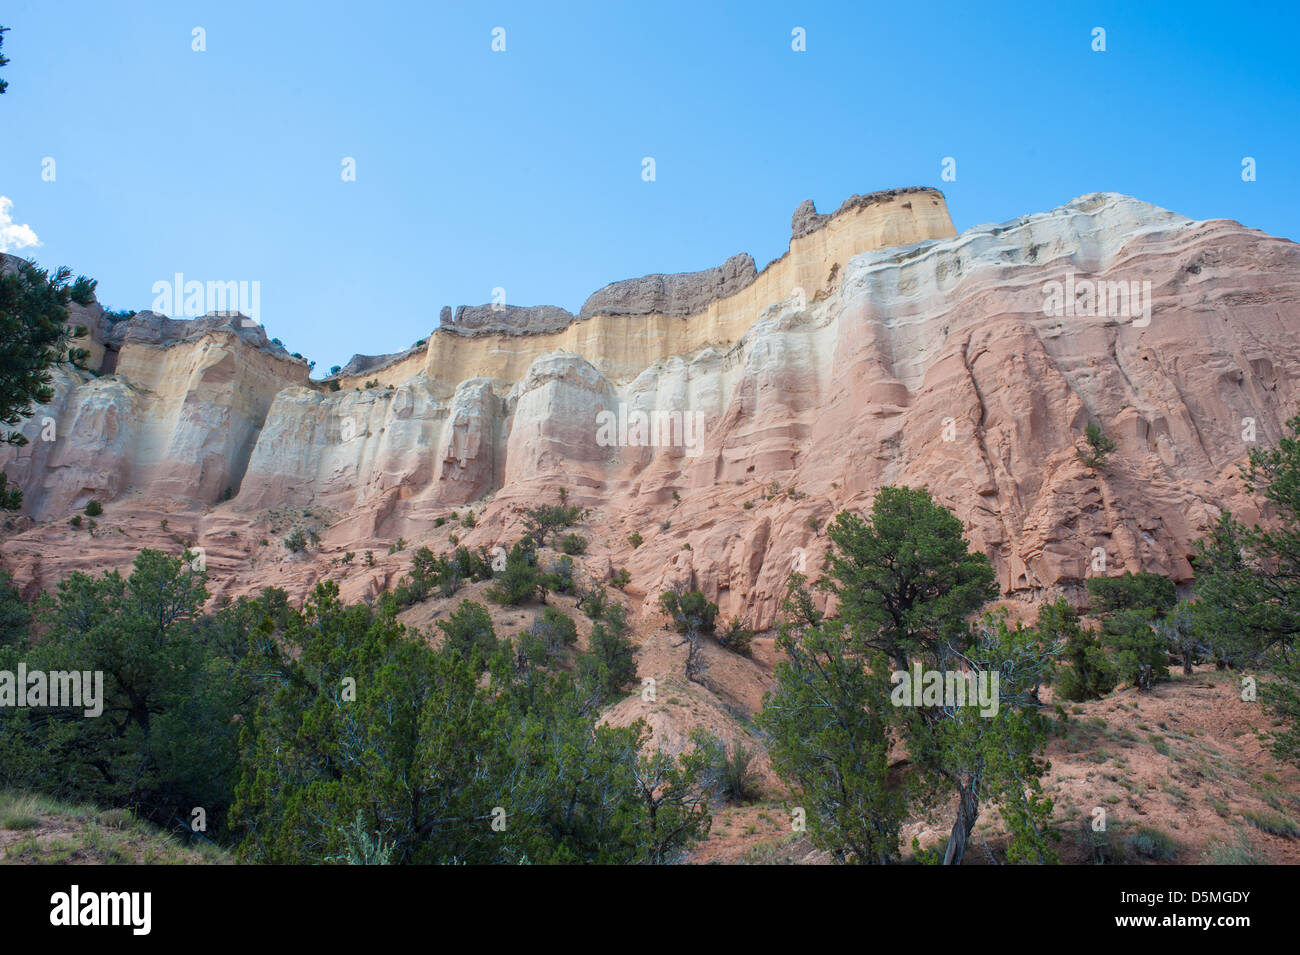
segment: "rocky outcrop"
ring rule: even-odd
[[[439,500],[451,504],[469,503],[479,499],[495,490],[501,483],[502,436],[503,406],[487,379],[477,378],[460,383],[451,401],[446,422],[443,428],[436,468]]]
[[[443,312],[440,328],[462,335],[479,336],[503,335],[508,336],[551,333],[564,329],[574,320],[574,316],[566,310],[555,306],[529,306],[525,307],[501,304],[475,306],[459,306],[449,321],[446,308]]]
[[[817,213],[813,200],[809,199],[803,201],[796,209],[792,217],[791,228],[793,240],[819,230],[832,216]]]
[[[274,397],[289,384],[307,382],[308,364],[268,345],[261,328],[234,328],[227,317],[181,322],[148,313],[107,327],[103,340],[94,340],[91,353],[102,364],[97,374],[62,367],[57,373],[55,402],[43,407],[20,427],[30,444],[11,452],[10,476],[22,473],[25,488],[24,511],[39,521],[56,518],[94,498],[103,501],[129,493],[208,505],[237,489]],[[76,307],[72,309],[74,322],[81,320]]]
[[[1102,554],[1107,574],[1147,568],[1187,581],[1194,542],[1224,506],[1253,519],[1236,470],[1250,447],[1275,441],[1300,401],[1300,247],[1226,220],[1195,221],[1118,194],[1090,194],[1051,211],[954,233],[935,190],[902,190],[854,198],[829,217],[801,205],[788,253],[756,276],[751,261],[704,273],[616,283],[593,296],[577,321],[562,310],[476,314],[474,329],[439,331],[422,350],[387,357],[381,388],[327,392],[307,381],[305,369],[220,326],[163,343],[123,337],[116,376],[65,375],[44,415],[56,421],[59,438],[41,446],[38,419],[28,422],[29,448],[0,451],[0,464],[28,490],[27,515],[38,523],[9,531],[0,553],[25,587],[48,586],[69,569],[101,566],[130,550],[104,529],[115,520],[130,535],[164,508],[217,553],[221,592],[235,594],[273,582],[302,594],[324,572],[339,574],[347,597],[371,596],[404,567],[402,555],[381,556],[395,539],[451,546],[440,517],[465,504],[476,509],[476,526],[455,531],[470,547],[508,543],[519,535],[518,509],[565,491],[596,514],[587,530],[602,567],[630,570],[629,593],[651,595],[680,580],[756,627],[772,624],[792,569],[817,574],[827,521],[840,509],[864,509],[884,484],[924,486],[959,516],[972,543],[993,558],[1005,596],[1032,599],[1078,591]],[[327,511],[319,553],[261,557],[257,541],[275,536],[272,514]],[[1093,473],[1074,454],[1090,421],[1119,445],[1106,467]],[[91,495],[108,503],[97,538],[67,530],[63,518]],[[330,571],[331,558],[373,548],[376,564]],[[212,508],[224,485],[238,491],[231,502]],[[1053,312],[1069,287],[1072,306]]]
[[[646,315],[685,316],[702,312],[717,299],[730,297],[753,283],[758,273],[751,255],[743,253],[731,257],[719,267],[688,273],[650,275],[612,283],[592,294],[581,308],[580,315]]]
[[[232,331],[251,347],[266,348],[288,356],[286,349],[270,341],[259,323],[237,312],[211,313],[195,319],[174,319],[161,314],[146,310],[135,313],[126,319],[108,324],[103,335],[103,343],[118,348],[126,344],[165,345],[203,336],[216,331]]]
[[[910,208],[910,196],[919,198],[941,196],[936,190],[925,187],[910,187],[908,188],[879,191],[867,194],[856,194],[847,198],[833,214],[818,214],[813,200],[804,200],[795,210],[791,222],[792,239],[797,239],[811,234],[821,229],[835,217],[854,210],[865,209],[875,205],[902,200],[904,208]]]
[[[411,357],[424,351],[426,342],[421,342],[401,352],[384,355],[372,356],[356,354],[341,368],[339,372],[328,377],[339,379],[362,376],[387,369],[402,362]]]
[[[615,389],[589,362],[576,355],[559,354],[536,360],[524,378],[511,391],[505,401],[511,417],[506,455],[505,484],[520,487],[532,484],[538,476],[565,473],[569,481],[582,484],[582,469],[601,470],[614,449],[603,447],[596,439],[596,418],[612,404]]]

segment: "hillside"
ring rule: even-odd
[[[1241,702],[1234,675],[1199,666],[1192,678],[1177,674],[1148,694],[1126,687],[1101,700],[1068,705],[1069,730],[1050,739],[1046,754],[1051,765],[1043,786],[1055,802],[1052,823],[1062,836],[1058,849],[1063,864],[1297,864],[1300,858],[1300,771],[1273,759],[1258,736],[1274,727],[1258,708]],[[717,814],[710,837],[690,854],[691,863],[826,864],[830,859],[789,830],[787,807],[769,794],[755,805],[729,807]],[[1002,858],[1006,832],[996,811],[982,814],[966,865],[987,865]],[[942,846],[952,819],[947,804],[930,819],[913,821],[905,830],[905,844],[915,835],[923,849]],[[1093,833],[1091,826],[1098,807],[1106,811],[1106,833]]]
[[[134,817],[128,811],[73,805],[44,797],[6,791],[0,793],[0,865],[96,864],[111,865],[159,865],[228,864],[231,860],[228,854],[219,848],[199,842],[192,847],[183,845],[176,837]]]
[[[1089,193],[1053,210],[955,232],[940,192],[918,187],[853,197],[827,216],[805,202],[793,214],[788,252],[760,270],[745,253],[695,272],[620,280],[594,292],[576,315],[550,306],[444,308],[428,337],[396,355],[360,356],[324,380],[256,324],[230,312],[182,322],[149,312],[113,317],[97,304],[72,306],[72,321],[89,327],[87,370],[59,369],[54,400],[21,426],[29,445],[0,448],[0,468],[24,490],[23,510],[0,528],[0,563],[29,600],[75,571],[126,570],[142,549],[199,553],[214,607],[272,585],[299,607],[320,581],[336,581],[343,601],[373,604],[402,581],[418,548],[445,555],[462,546],[500,556],[524,535],[527,507],[564,499],[586,511],[571,530],[586,539],[572,566],[579,589],[603,585],[629,608],[638,682],[597,713],[617,728],[644,720],[664,751],[682,753],[697,728],[754,751],[759,803],[719,810],[711,837],[692,851],[692,861],[826,861],[785,828],[783,792],[753,721],[774,681],[775,629],[791,572],[819,578],[834,515],[867,510],[883,485],[923,488],[958,519],[965,540],[992,563],[999,605],[1021,620],[1055,597],[1086,606],[1086,580],[1146,570],[1188,590],[1195,544],[1226,508],[1250,524],[1261,516],[1237,471],[1252,448],[1275,444],[1300,403],[1300,246],[1223,219],[1196,221],[1116,193]],[[1142,694],[1126,686],[1098,701],[1067,706],[1068,728],[1049,742],[1047,784],[1066,862],[1088,861],[1096,848],[1082,827],[1099,807],[1111,818],[1109,861],[1300,860],[1300,777],[1263,749],[1264,716],[1234,696],[1234,674],[1203,668]],[[4,858],[188,858],[188,853],[102,814],[33,802],[0,837]],[[696,591],[758,634],[749,658],[705,640],[701,680],[685,678],[686,647],[660,610],[659,596],[675,587]],[[405,608],[399,619],[420,637],[438,642],[438,625],[465,599],[486,604],[498,637],[514,637],[544,611],[539,601],[496,607],[481,580]],[[927,850],[944,840],[952,812],[942,806],[932,819],[911,819],[903,843]],[[997,859],[1001,824],[992,810],[983,813],[967,864]],[[1106,468],[1089,467],[1076,452],[1092,424],[1116,445]],[[588,648],[593,625],[573,592],[546,598],[578,622],[577,653]],[[554,539],[537,554],[543,570],[560,558]]]

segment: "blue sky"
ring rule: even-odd
[[[850,194],[912,184],[943,188],[957,229],[1055,207],[1086,191],[1121,191],[1197,218],[1227,217],[1287,238],[1300,238],[1300,79],[1295,4],[655,3],[194,3],[6,1],[0,12],[10,89],[0,100],[0,187],[14,224],[31,226],[42,245],[10,251],[96,277],[101,300],[113,308],[149,308],[153,284],[182,271],[187,279],[260,281],[261,318],[269,332],[325,369],[353,355],[401,350],[436,327],[441,305],[485,303],[500,286],[511,304],[556,304],[576,311],[589,292],[617,278],[709,267],[745,250],[762,266],[785,251],[793,208],[807,197],[829,212]],[[955,158],[957,181],[940,181],[942,158]],[[343,156],[356,158],[356,182],[340,178]],[[1257,181],[1240,178],[1244,156],[1257,160]],[[492,29],[505,27],[506,52],[492,52]],[[1090,49],[1096,26],[1106,28],[1106,53]],[[795,26],[806,30],[806,52],[790,49]],[[642,159],[655,157],[656,181],[642,181]],[[191,50],[194,27],[205,30],[206,52]],[[55,158],[55,181],[41,179],[44,157]]]

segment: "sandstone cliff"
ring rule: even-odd
[[[941,193],[922,188],[854,197],[830,216],[805,203],[794,214],[789,252],[758,273],[747,255],[702,272],[619,281],[592,295],[576,316],[556,308],[464,307],[407,353],[354,359],[336,378],[337,392],[309,379],[307,365],[222,317],[172,325],[152,315],[109,329],[90,308],[93,374],[60,373],[57,398],[27,423],[28,447],[0,452],[0,465],[26,489],[25,515],[5,531],[0,556],[28,590],[51,585],[70,570],[125,565],[140,547],[203,546],[216,593],[236,594],[274,583],[300,595],[323,575],[340,579],[346,597],[373,596],[409,564],[409,554],[385,554],[396,538],[445,549],[451,529],[436,520],[469,504],[479,518],[462,542],[490,547],[518,536],[518,508],[564,489],[595,512],[590,573],[627,566],[636,596],[685,580],[757,628],[771,625],[792,568],[816,574],[827,520],[842,508],[864,508],[883,483],[925,485],[966,523],[970,538],[994,559],[1005,595],[1031,599],[1077,588],[1102,554],[1107,574],[1142,568],[1188,579],[1191,545],[1222,506],[1245,507],[1235,472],[1251,443],[1275,441],[1296,405],[1300,354],[1300,247],[1226,220],[1195,221],[1118,194],[1089,194],[1048,212],[954,234]],[[1094,280],[1138,289],[1118,313],[1045,315],[1047,284]],[[1095,421],[1120,445],[1107,468],[1094,475],[1074,456],[1085,425]],[[290,555],[279,542],[285,528],[306,523],[320,534],[320,548]],[[65,520],[92,497],[106,504],[94,536]],[[636,442],[638,415],[674,430],[661,443]],[[368,551],[376,563],[330,564],[346,551]],[[42,417],[56,421],[56,440],[40,441]]]

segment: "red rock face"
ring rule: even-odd
[[[123,348],[116,378],[62,383],[54,408],[62,434],[55,450],[0,451],[0,464],[24,481],[29,515],[7,530],[0,556],[27,589],[49,587],[70,570],[124,566],[143,545],[178,551],[190,540],[204,547],[214,593],[237,594],[276,584],[299,597],[321,577],[339,578],[346,598],[372,596],[408,566],[410,551],[387,554],[391,542],[495,546],[519,536],[519,508],[567,489],[571,500],[592,508],[590,574],[628,567],[632,594],[653,595],[681,579],[757,629],[772,625],[792,569],[817,577],[828,522],[839,509],[865,509],[883,484],[925,486],[964,522],[971,542],[993,558],[1005,596],[1031,600],[1080,590],[1084,577],[1144,569],[1188,581],[1194,543],[1224,506],[1253,518],[1236,473],[1251,446],[1274,443],[1297,406],[1300,341],[1300,246],[1223,220],[1195,222],[1125,197],[1098,193],[1045,213],[944,238],[951,230],[902,234],[913,244],[814,261],[845,247],[848,218],[831,217],[795,241],[788,256],[696,316],[625,318],[627,341],[597,340],[601,320],[585,314],[565,330],[464,345],[537,350],[522,376],[502,378],[503,363],[475,358],[445,365],[472,372],[450,381],[413,360],[390,363],[403,377],[371,390],[330,392],[303,384],[298,368],[229,335]],[[201,362],[168,358],[190,381],[135,382],[146,349],[209,349]],[[1075,454],[1092,422],[1118,445],[1103,468],[1089,470]],[[68,527],[66,517],[92,496],[106,503],[95,536]],[[320,548],[289,555],[280,540],[292,525],[318,530]],[[473,529],[436,520],[468,506],[477,514]],[[794,288],[777,271],[830,278]],[[879,213],[923,199],[922,193],[892,197]],[[236,496],[214,504],[214,488],[229,480]],[[257,385],[236,402],[245,368]],[[900,231],[873,219],[874,234],[898,236]]]

